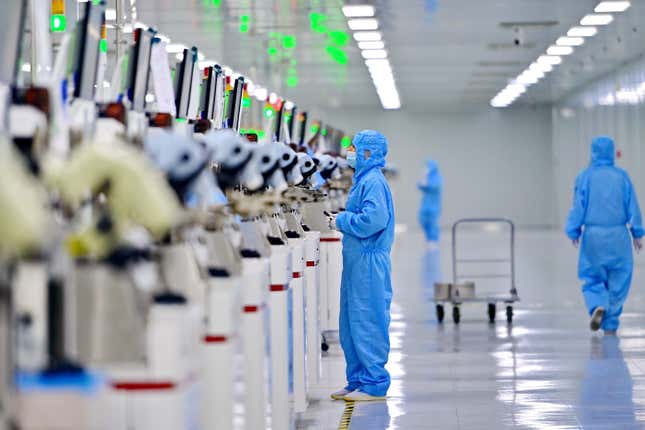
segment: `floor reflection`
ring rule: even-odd
[[[441,254],[439,248],[427,248],[421,257],[420,272],[420,279],[425,300],[434,303],[434,283],[444,281],[441,268]]]
[[[350,428],[354,428],[376,430],[394,430],[390,425],[391,417],[388,402],[375,402],[361,403],[359,407],[356,408],[352,416]]]
[[[601,338],[596,337],[592,338],[590,355],[581,384],[579,403],[576,411],[583,428],[610,428],[631,429],[642,428],[641,424],[637,423],[634,410],[633,395],[633,378],[625,361],[620,345],[620,339],[615,336],[605,336]]]

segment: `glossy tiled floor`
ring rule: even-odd
[[[393,379],[387,402],[356,405],[350,425],[350,430],[421,429],[638,429],[645,428],[645,292],[642,273],[645,256],[638,257],[633,290],[626,307],[619,338],[590,334],[576,275],[576,252],[558,232],[519,232],[517,240],[517,286],[523,302],[517,305],[515,323],[510,328],[499,314],[497,325],[488,325],[484,304],[463,305],[461,325],[456,326],[449,320],[442,326],[436,323],[433,304],[427,298],[434,279],[451,279],[449,237],[445,236],[439,251],[424,251],[419,233],[412,231],[399,235],[393,255],[393,275],[395,298],[391,331],[392,347],[389,366]],[[309,410],[297,419],[297,429],[337,429],[344,409],[344,403],[328,400],[328,393],[342,386],[344,371],[342,354],[336,346],[324,360],[324,383],[315,389]],[[461,249],[484,252],[487,256],[498,255],[502,250],[482,235],[473,234],[467,237],[475,244]]]

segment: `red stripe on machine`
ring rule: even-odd
[[[113,389],[117,390],[126,391],[156,391],[171,390],[176,388],[177,384],[169,381],[129,381],[127,382],[114,382],[111,384]]]
[[[293,277],[294,279],[301,278],[302,276],[302,272],[293,272]]]
[[[253,313],[258,312],[261,308],[261,306],[249,305],[243,307],[243,312],[246,313]]]
[[[320,242],[340,242],[341,240],[341,238],[320,238]]]
[[[226,336],[221,336],[207,335],[203,337],[204,344],[205,343],[223,343],[227,341],[228,340]]]
[[[286,284],[272,284],[270,287],[270,291],[272,292],[276,292],[285,291],[288,289],[288,285]]]
[[[307,267],[313,267],[317,266],[317,262],[315,261],[307,261],[306,264]]]

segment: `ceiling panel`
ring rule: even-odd
[[[517,75],[561,35],[597,4],[596,0],[380,0],[369,2],[375,5],[404,107],[415,109],[464,109],[473,105],[486,104],[507,81]],[[175,42],[195,45],[209,58],[223,63],[288,97],[321,109],[344,107],[376,107],[380,105],[366,68],[353,39],[343,49],[347,56],[347,64],[337,64],[326,51],[329,41],[327,35],[311,30],[310,13],[325,14],[327,29],[348,31],[339,0],[136,0],[138,19],[156,27]],[[529,91],[520,101],[541,103],[558,98],[587,81],[603,74],[642,51],[645,28],[638,27],[645,17],[643,2],[635,5],[612,26],[573,55],[549,78]],[[503,22],[549,22],[556,22],[551,26],[528,26],[524,31],[525,46],[514,47],[512,28],[499,26]],[[297,44],[293,50],[279,49],[279,55],[268,55],[269,48],[275,44],[277,34],[296,36]],[[287,87],[286,76],[296,70],[297,86]],[[249,17],[249,32],[240,33],[241,16]]]

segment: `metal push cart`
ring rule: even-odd
[[[506,307],[506,317],[509,324],[513,322],[513,304],[519,300],[515,283],[515,226],[512,221],[504,218],[473,218],[457,220],[452,227],[452,263],[453,279],[451,284],[439,283],[435,285],[435,299],[438,322],[443,322],[445,313],[444,308],[445,303],[452,303],[452,313],[453,321],[458,324],[461,318],[460,304],[464,303],[479,302],[488,304],[488,316],[491,323],[495,321],[498,303],[504,303]],[[500,258],[483,257],[479,258],[464,258],[459,255],[457,247],[457,240],[460,226],[467,225],[488,225],[492,224],[507,225],[510,230],[510,244],[508,257]],[[491,295],[479,297],[475,295],[475,280],[484,280],[507,279],[510,285],[509,295]],[[464,275],[460,270],[466,264],[482,264],[509,265],[509,273],[478,273]]]

